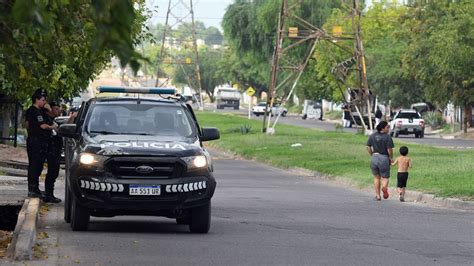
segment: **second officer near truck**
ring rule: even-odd
[[[45,194],[43,200],[44,202],[59,203],[61,202],[61,199],[54,197],[54,185],[59,173],[60,169],[60,164],[61,154],[63,143],[62,137],[58,136],[55,130],[52,130],[52,133],[49,139],[46,157],[47,158],[48,168],[45,181]],[[45,110],[46,112],[46,118],[48,125],[55,125],[55,118],[61,114],[61,107],[57,102],[53,101],[48,104],[50,108]]]

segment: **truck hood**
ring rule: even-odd
[[[84,139],[87,144],[83,150],[86,152],[108,156],[130,155],[149,156],[178,156],[178,157],[199,155],[203,152],[198,139],[191,139],[179,138],[170,136],[166,137],[145,136],[127,135],[100,135],[93,137],[88,136]]]

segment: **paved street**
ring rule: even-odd
[[[401,135],[399,139],[408,142],[421,144],[453,149],[474,149],[474,141],[470,140],[454,139],[445,139],[438,137],[440,136],[425,135],[425,138],[421,139],[416,139],[413,135],[409,135],[405,136]],[[299,116],[291,115],[286,116],[288,117],[280,117],[278,124],[280,123],[297,126],[328,131],[335,131],[335,126],[332,122],[328,121],[320,121],[316,119],[310,119],[304,120]],[[244,107],[239,110],[230,110],[232,109],[216,110],[216,111],[220,112],[239,113],[243,116],[247,116],[248,112]],[[341,128],[345,132],[351,132],[356,133],[358,129],[354,128]],[[252,115],[253,119],[263,120],[262,116],[257,117]],[[208,110],[213,107],[212,106],[208,106]]]
[[[62,219],[62,205],[58,207],[51,206],[49,214],[42,218],[42,227],[38,230],[48,232],[49,238],[43,241],[49,242],[47,263],[51,265],[270,265],[471,265],[474,260],[474,213],[444,209],[436,209],[413,203],[401,203],[392,198],[388,201],[374,202],[371,195],[338,187],[333,184],[307,177],[296,176],[283,171],[253,162],[233,160],[221,154],[215,154],[215,165],[218,184],[213,201],[212,226],[209,235],[189,234],[187,226],[177,225],[171,219],[151,217],[136,217],[92,218],[89,232],[72,232]],[[45,261],[40,260],[28,265],[44,265]]]

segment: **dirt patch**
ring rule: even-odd
[[[18,147],[16,148],[12,146],[1,144],[0,145],[0,160],[5,160],[3,161],[9,160],[18,161],[27,163],[28,161],[27,153],[26,152],[26,148],[22,147]]]
[[[0,230],[0,258],[1,258],[5,257],[5,253],[7,248],[11,241],[13,232],[9,231],[4,231]]]

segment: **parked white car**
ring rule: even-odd
[[[425,122],[422,118],[420,114],[415,110],[409,109],[402,109],[395,115],[393,119],[390,123],[390,135],[396,137],[400,135],[405,135],[414,134],[416,138],[423,138],[424,136]]]
[[[287,108],[279,106],[281,105],[279,104],[274,104],[271,110],[272,117],[273,116],[280,114],[284,117],[288,112]],[[266,102],[261,102],[256,105],[257,106],[252,107],[252,113],[257,116],[262,115],[265,113]]]

